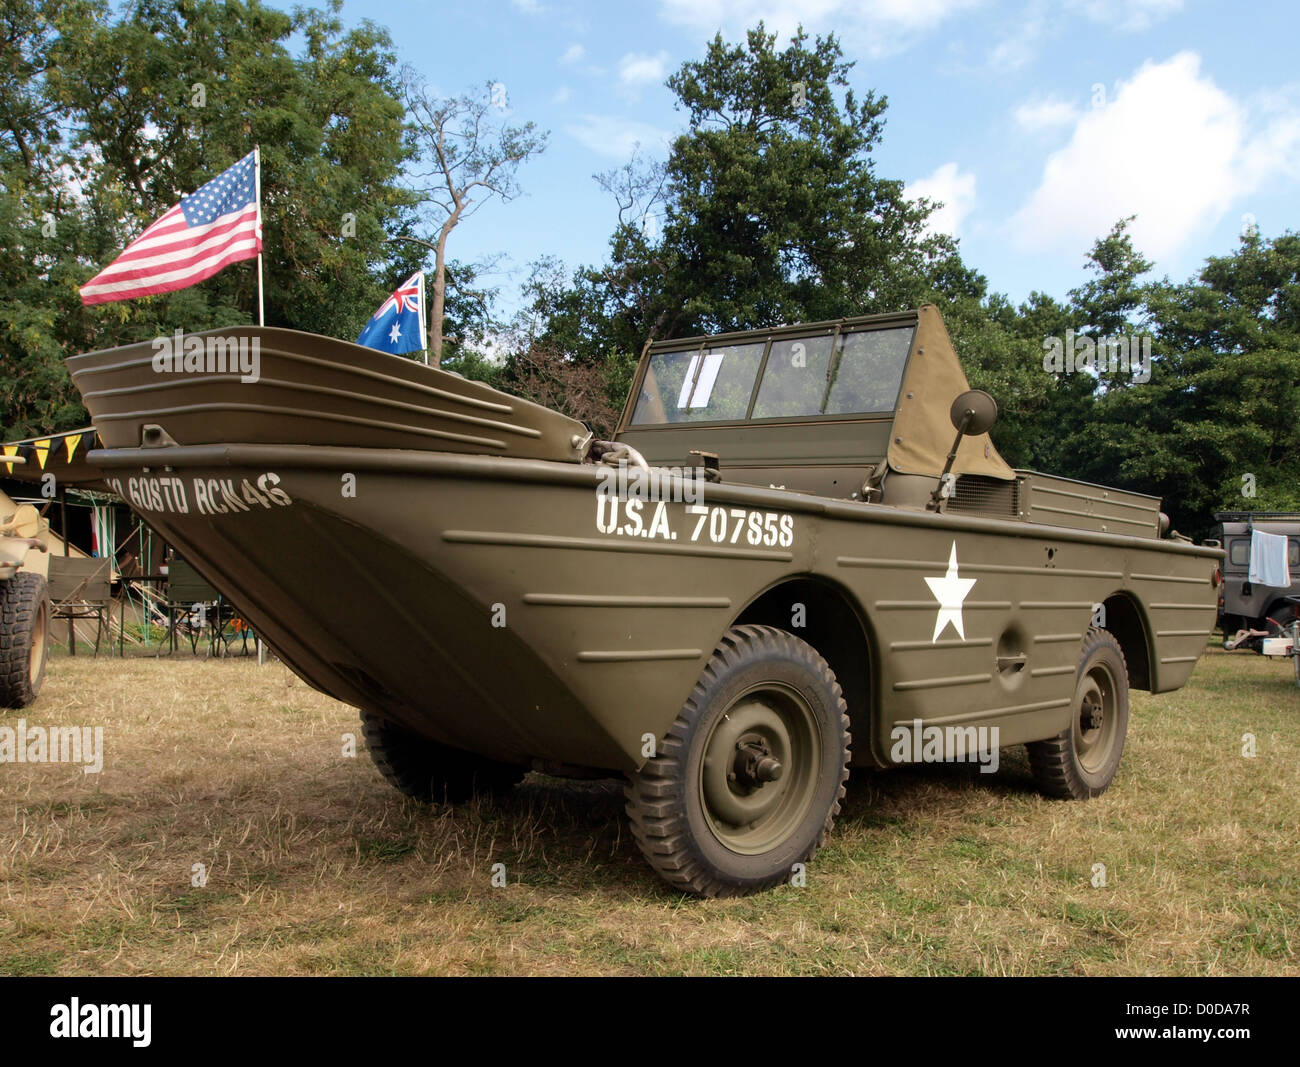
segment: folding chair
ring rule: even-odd
[[[196,653],[199,642],[204,639],[215,640],[215,636],[209,635],[209,630],[219,625],[219,594],[187,561],[175,556],[168,567],[166,612],[168,617],[168,630],[165,641],[173,652],[177,649],[178,636],[183,624],[192,652]],[[214,629],[213,635],[220,632]]]
[[[111,602],[110,580],[112,561],[106,558],[88,558],[50,555],[48,582],[51,605],[51,619],[74,619],[74,644],[76,621],[96,619],[95,655],[97,655],[105,625],[108,621]],[[70,653],[75,655],[75,649],[70,648]]]

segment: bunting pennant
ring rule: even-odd
[[[81,440],[81,435],[79,433],[69,435],[64,438],[64,444],[67,462],[71,464],[75,452]]]
[[[3,455],[10,457],[15,457],[19,455],[19,446],[16,444],[5,444],[3,447]],[[5,464],[6,470],[11,474],[17,464],[11,462]]]
[[[39,467],[43,470],[45,468],[46,460],[52,445],[52,439],[44,439],[33,442],[32,446],[35,452],[38,462]]]

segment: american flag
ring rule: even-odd
[[[257,256],[262,250],[258,154],[257,149],[171,208],[129,245],[122,254],[80,289],[83,305],[112,302],[182,289],[209,278],[229,264]]]

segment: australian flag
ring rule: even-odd
[[[424,271],[419,271],[396,289],[371,318],[357,339],[356,343],[394,354],[402,354],[425,350],[427,346],[425,319],[423,314],[424,296]]]

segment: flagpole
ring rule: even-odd
[[[423,354],[423,361],[427,366],[429,361],[428,352],[427,331],[424,312],[425,304],[425,277],[422,269],[419,273],[418,292],[418,307],[421,343]]]
[[[258,303],[258,327],[264,326],[263,268],[261,247],[262,229],[262,221],[260,199],[260,145],[255,145],[255,196],[257,207],[257,233],[259,248],[257,259]]]

